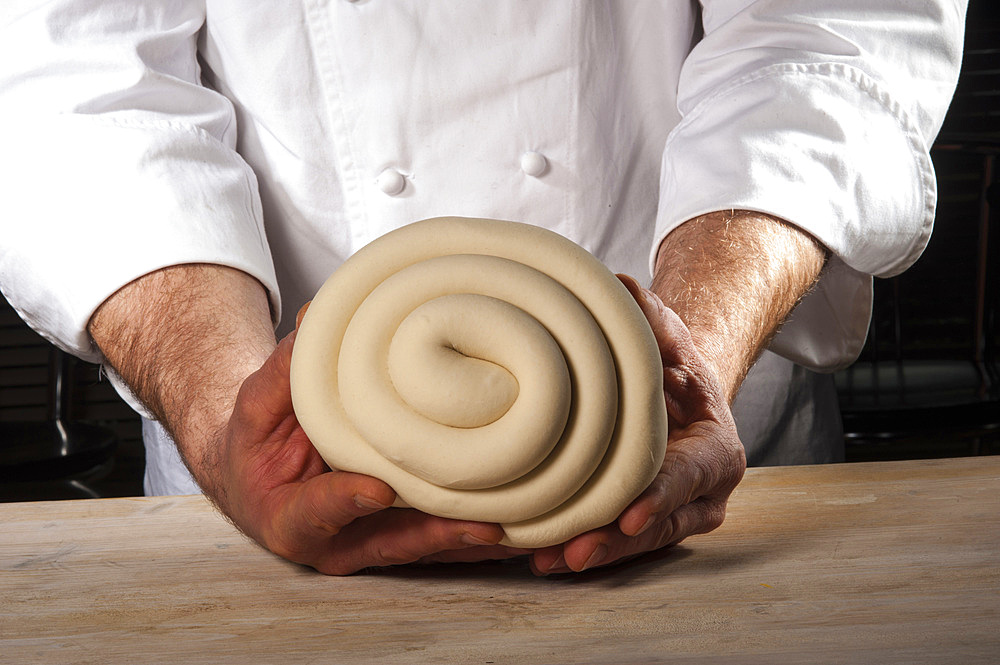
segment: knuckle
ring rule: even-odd
[[[411,531],[406,537],[379,538],[376,542],[371,543],[373,562],[377,565],[399,565],[413,562],[425,556],[437,553],[445,548],[432,545],[428,539],[429,534],[417,534]]]
[[[680,518],[676,512],[670,516],[670,519],[664,521],[661,531],[660,543],[665,546],[676,544],[682,540],[688,535],[685,531],[681,522]]]
[[[725,505],[720,505],[709,509],[706,517],[705,524],[708,532],[714,530],[720,527],[724,522],[726,514]]]
[[[639,505],[640,501],[643,502],[643,506],[650,514],[659,512],[665,507],[669,500],[671,481],[666,472],[660,471],[654,478],[648,487],[632,505]]]
[[[315,506],[311,506],[304,516],[310,528],[327,536],[333,536],[338,534],[341,530],[343,525],[339,523],[341,520],[332,520]]]
[[[677,528],[677,519],[675,514],[671,514],[663,519],[659,520],[655,525],[649,529],[650,541],[653,549],[669,545],[673,542]]]
[[[358,571],[361,567],[341,558],[336,558],[325,561],[318,565],[314,566],[317,571],[323,574],[333,576],[345,576],[350,575]]]
[[[401,549],[394,546],[380,546],[376,549],[375,560],[385,565],[400,565],[413,562],[420,557],[404,549]]]
[[[273,539],[264,543],[267,549],[277,556],[290,561],[298,563],[303,563],[300,550],[284,539]]]

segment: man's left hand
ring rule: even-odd
[[[724,519],[728,498],[742,478],[746,467],[746,458],[729,406],[716,379],[695,346],[685,323],[652,292],[642,288],[631,278],[623,277],[623,281],[649,321],[657,341],[663,364],[664,389],[669,425],[668,444],[661,470],[649,487],[622,514],[616,522],[573,538],[566,543],[538,550],[532,555],[531,567],[538,574],[568,573],[610,564],[647,552],[673,545],[692,535],[709,532],[720,526]]]

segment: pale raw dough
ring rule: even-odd
[[[531,225],[482,219],[438,218],[412,224],[383,236],[352,256],[318,291],[297,333],[291,367],[292,397],[298,420],[325,461],[334,468],[380,477],[397,491],[401,503],[444,517],[502,523],[506,545],[541,547],[566,541],[574,535],[610,523],[655,477],[664,456],[667,435],[661,364],[655,339],[641,311],[619,280],[588,252],[558,234]]]

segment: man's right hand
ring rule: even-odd
[[[289,384],[289,365],[295,332],[284,339],[263,366],[243,383],[221,441],[218,458],[218,477],[224,479],[214,499],[242,530],[276,554],[328,574],[349,574],[366,567],[408,563],[444,552],[478,548],[463,555],[471,560],[510,556],[513,552],[496,545],[504,533],[498,525],[445,519],[409,509],[384,510],[396,499],[393,490],[385,483],[369,476],[328,470],[299,425],[293,413]]]

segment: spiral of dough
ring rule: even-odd
[[[297,420],[330,467],[378,477],[394,488],[401,504],[444,517],[501,523],[507,545],[538,548],[562,542],[582,532],[610,523],[654,479],[666,447],[666,417],[659,352],[650,327],[628,291],[597,259],[576,244],[551,231],[515,222],[449,217],[421,221],[386,234],[350,257],[319,290],[297,332],[291,367],[292,397]]]

